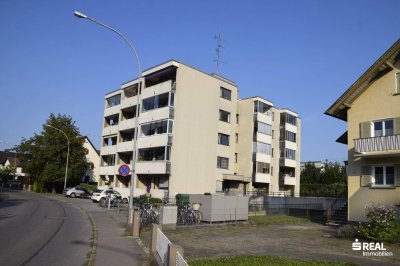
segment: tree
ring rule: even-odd
[[[87,170],[86,156],[87,151],[83,146],[84,139],[80,135],[79,130],[70,116],[63,115],[59,114],[56,116],[52,113],[46,123],[42,125],[43,131],[39,134],[35,134],[29,139],[23,139],[17,148],[18,156],[25,171],[28,172],[34,181],[34,190],[40,192],[52,191],[54,189],[59,193],[62,189],[64,184],[65,172],[65,168],[67,157],[68,143],[63,133],[45,125],[50,125],[64,132],[68,136],[70,147],[67,182],[68,185],[77,185]]]
[[[0,183],[3,183],[9,180],[12,180],[15,176],[15,167],[11,165],[9,165],[2,168],[0,168]]]
[[[325,161],[324,168],[318,168],[312,163],[306,163],[304,168],[301,173],[301,179],[300,194],[303,196],[326,196],[339,197],[344,195],[347,191],[347,179],[345,169],[345,167],[337,162],[331,162]]]

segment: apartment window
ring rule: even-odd
[[[375,185],[382,185],[393,186],[394,184],[394,167],[392,166],[376,166],[375,168],[374,166],[374,171]]]
[[[230,123],[230,112],[228,112],[223,110],[219,110],[219,120],[221,121]]]
[[[282,153],[284,154],[281,154],[281,157],[283,157],[287,159],[290,159],[295,160],[296,152],[295,150],[284,148],[286,149],[282,149]]]
[[[271,107],[271,106],[265,103],[259,101],[255,101],[254,104],[254,112],[257,113],[257,112],[262,113],[267,113],[270,117],[272,114],[268,112]]]
[[[238,153],[235,153],[235,163],[238,163]]]
[[[239,124],[239,114],[236,114],[236,123]]]
[[[158,161],[169,160],[170,158],[170,147],[168,146],[164,146],[162,147],[157,147],[149,148],[139,149],[139,154],[138,161]]]
[[[287,123],[295,126],[297,125],[296,117],[288,113],[284,113],[281,115],[281,119],[283,123]]]
[[[217,159],[217,168],[224,169],[228,169],[229,167],[229,158],[223,157],[218,156]]]
[[[268,124],[262,122],[258,122],[256,123],[255,124],[255,132],[264,133],[262,134],[272,135],[272,126]]]
[[[270,172],[270,164],[268,163],[261,162],[257,162],[256,161],[257,165],[256,169],[257,173],[269,174]]]
[[[172,128],[173,122],[172,120],[160,120],[162,121],[158,121],[145,124],[141,125],[141,136],[149,136],[163,134],[172,132]]]
[[[121,96],[120,94],[113,96],[106,99],[107,104],[107,108],[115,106],[120,104]]]
[[[392,119],[390,120],[385,120],[377,121],[373,122],[373,127],[374,137],[386,136],[390,136],[393,135],[393,121]]]
[[[295,133],[285,130],[284,135],[286,136],[284,136],[286,141],[294,142],[295,144],[296,140],[296,133]]]
[[[253,152],[267,154],[267,155],[271,155],[271,145],[266,143],[260,142],[253,142]]]
[[[143,99],[142,110],[143,112],[148,111],[155,109],[164,107],[168,106],[169,98],[169,92]]]
[[[227,100],[231,100],[231,91],[223,87],[220,87],[220,97],[225,99]]]
[[[399,72],[397,73],[396,74],[396,93],[400,93],[400,72]]]
[[[218,135],[218,144],[229,146],[229,135],[224,134],[220,133]]]
[[[115,154],[111,154],[113,155],[108,155],[102,156],[102,166],[111,166],[115,165]]]
[[[238,143],[239,134],[237,133],[235,133],[235,143]]]

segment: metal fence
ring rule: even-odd
[[[176,258],[176,266],[187,266],[189,265],[184,259],[182,255],[178,252],[177,251]]]
[[[157,234],[156,249],[157,252],[162,261],[163,265],[168,265],[168,252],[169,244],[171,244],[170,240],[166,237],[164,233],[158,228],[157,230]]]

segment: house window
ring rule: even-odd
[[[281,150],[281,157],[293,160],[295,160],[296,152],[295,150],[285,148]]]
[[[230,112],[228,112],[223,110],[219,110],[219,120],[221,121],[230,123]]]
[[[107,108],[115,106],[120,104],[121,96],[121,94],[119,94],[114,96],[113,96],[106,99],[107,104]]]
[[[239,124],[239,114],[236,114],[236,123]]]
[[[393,135],[393,121],[391,118],[390,120],[386,120],[376,121],[373,122],[373,127],[374,137],[386,136],[390,136]]]
[[[284,140],[288,141],[293,142],[295,143],[296,141],[296,133],[295,133],[285,130],[284,133]]]
[[[254,131],[257,132],[269,135],[272,135],[272,126],[268,124],[261,122],[257,122],[256,124],[255,122],[255,127]]]
[[[238,163],[238,153],[235,153],[235,163]]]
[[[229,135],[224,134],[220,133],[218,135],[218,144],[229,146]]]
[[[288,113],[282,113],[281,116],[281,125],[282,123],[286,123],[296,126],[297,124],[296,117]]]
[[[169,92],[143,99],[142,110],[143,112],[148,111],[155,109],[164,107],[168,106],[169,98]],[[170,103],[173,104],[173,101]]]
[[[225,157],[222,157],[218,156],[217,159],[217,168],[224,169],[228,169],[229,165],[229,159]]]
[[[172,125],[173,121],[171,120],[160,120],[162,121],[153,122],[141,125],[141,136],[149,136],[163,134],[172,132]],[[168,124],[169,126],[169,132],[168,129]]]
[[[400,72],[399,72],[397,73],[396,74],[396,93],[400,93]]]
[[[375,185],[382,185],[393,186],[394,184],[394,167],[392,166],[376,166],[375,168],[374,166],[374,171]]]
[[[235,133],[235,142],[238,143],[239,134],[237,133]]]
[[[267,154],[267,155],[271,155],[271,145],[266,143],[260,142],[253,142],[253,152]]]
[[[170,147],[168,146],[164,146],[162,147],[157,147],[149,148],[139,149],[139,156],[138,161],[158,161],[169,160],[170,154]]]
[[[231,100],[231,91],[223,87],[220,87],[220,97],[225,99],[227,100]]]
[[[260,162],[256,162],[257,164],[257,170],[256,168],[257,173],[269,174],[270,172],[270,164],[268,163]]]

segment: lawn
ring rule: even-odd
[[[209,260],[211,259],[203,260],[198,260],[190,261],[190,266],[228,266],[232,265],[239,266],[267,265],[286,266],[305,266],[312,265],[316,266],[323,265],[331,266],[352,265],[356,264],[347,264],[343,263],[331,262],[312,260],[288,259],[279,257],[263,256],[234,256],[236,257],[231,257]]]

